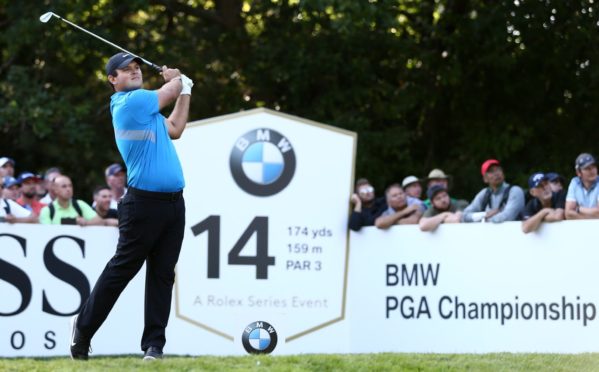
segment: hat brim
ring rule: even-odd
[[[115,75],[117,69],[122,69],[127,66],[132,62],[135,61],[139,64],[141,65],[143,64],[143,60],[139,57],[131,56],[131,57],[123,59],[120,64],[119,63],[116,67],[115,65],[111,71],[109,71],[108,75],[112,76],[116,76],[116,73]]]

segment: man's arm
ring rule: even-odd
[[[419,221],[423,213],[421,209],[421,205],[415,204],[414,205],[416,208],[415,212],[412,213],[407,216],[400,218],[398,222],[397,223],[402,225],[407,224],[418,224]]]
[[[157,90],[158,96],[158,100],[159,108],[161,111],[164,107],[168,106],[177,100],[181,93],[183,85],[181,74],[178,69],[170,69],[163,65],[162,70],[162,75],[165,81],[165,83]]]
[[[171,139],[176,139],[180,138],[184,130],[187,123],[190,103],[190,95],[180,95],[176,102],[175,106],[169,117],[165,119],[167,126],[169,135]]]
[[[90,219],[86,219],[82,217],[77,217],[76,221],[78,225],[83,226],[118,226],[118,219],[110,218],[104,219],[98,215],[97,215]]]
[[[556,209],[551,209],[550,213],[545,217],[544,221],[547,222],[556,222],[563,221],[565,218],[565,213],[563,208],[554,208]]]
[[[481,212],[483,209],[482,202],[487,189],[485,188],[478,193],[475,197],[473,201],[464,209],[462,216],[462,222],[474,222],[472,217],[473,213]]]
[[[183,74],[179,76],[182,86],[173,110],[169,116],[165,121],[167,126],[169,137],[172,139],[176,139],[180,138],[187,124],[190,104],[191,90],[193,86],[193,81]]]
[[[523,221],[522,222],[522,232],[527,233],[537,230],[541,223],[545,218],[551,212],[551,208],[543,208],[538,212],[534,215]]]
[[[586,207],[579,207],[577,201],[566,201],[565,208],[565,219],[571,220],[580,219],[594,219],[599,218],[599,207],[593,207],[592,208]]]
[[[353,211],[352,211],[350,216],[348,225],[351,230],[355,231],[359,231],[362,226],[362,220],[361,216],[362,208],[361,200],[359,199],[358,195],[354,193],[351,197],[351,201],[354,205]]]
[[[440,224],[444,222],[447,217],[449,216],[450,212],[444,212],[432,217],[422,217],[419,222],[419,226],[422,232],[423,231],[432,231],[436,229]]]
[[[520,187],[516,186],[512,186],[510,190],[508,200],[503,210],[490,218],[489,221],[496,223],[507,221],[511,221],[515,220],[518,215],[524,207],[524,195],[523,191]]]
[[[583,216],[582,218],[587,219],[595,219],[599,218],[599,207],[579,207],[579,214]]]
[[[418,210],[419,206],[414,204],[414,205],[407,207],[402,210],[386,216],[382,216],[378,217],[375,221],[375,226],[378,228],[384,229],[389,227],[397,223],[401,219]]]

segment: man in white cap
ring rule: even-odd
[[[0,177],[11,176],[9,177],[14,177],[14,173],[15,161],[12,159],[8,157],[1,157],[0,160]]]
[[[419,179],[415,176],[411,175],[404,178],[402,182],[402,187],[407,195],[416,199],[420,199],[422,195],[422,187]]]
[[[437,185],[441,186],[448,190],[449,190],[449,180],[450,176],[444,173],[444,171],[436,168],[430,171],[427,178],[424,180],[426,183],[426,189],[429,190],[432,186]],[[428,197],[424,202],[424,204],[427,209],[431,207],[431,201]],[[451,199],[454,200],[456,199]]]

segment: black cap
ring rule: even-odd
[[[430,201],[431,200],[435,197],[435,195],[438,193],[443,191],[447,192],[447,190],[444,186],[437,184],[433,184],[427,191],[427,195]]]
[[[119,52],[110,58],[106,65],[106,75],[116,76],[116,70],[123,68],[133,61],[139,62],[140,66],[143,62],[142,59],[129,53]]]

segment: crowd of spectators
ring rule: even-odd
[[[404,178],[401,183],[393,183],[386,188],[384,196],[376,197],[375,189],[366,178],[357,179],[351,202],[353,207],[349,220],[349,228],[358,232],[363,226],[375,226],[382,229],[398,224],[418,224],[422,231],[433,231],[442,223],[466,223],[522,221],[522,231],[527,233],[537,230],[543,222],[555,222],[567,219],[588,219],[599,218],[599,194],[597,165],[594,156],[588,153],[581,153],[575,160],[575,174],[566,189],[566,179],[557,173],[535,172],[529,176],[527,192],[519,186],[506,182],[503,168],[497,159],[488,159],[481,166],[482,181],[487,185],[474,196],[471,202],[453,198],[450,192],[450,176],[440,169],[433,169],[424,180],[412,175]],[[126,192],[126,170],[119,164],[111,164],[105,170],[105,185],[100,185],[94,190],[91,204],[73,197],[73,182],[56,167],[49,168],[42,176],[25,170],[15,177],[16,162],[8,157],[0,157],[0,222],[21,223],[64,224],[118,226],[117,204]]]
[[[106,185],[99,185],[94,191],[91,205],[82,200],[74,198],[73,184],[70,178],[57,167],[49,168],[42,176],[28,171],[23,171],[17,177],[15,173],[16,161],[8,157],[0,157],[0,222],[17,223],[66,224],[85,226],[95,225],[104,226],[118,226],[118,212],[116,207],[119,199],[126,193],[126,174],[124,168],[119,164],[112,164],[106,168],[105,174]]]
[[[566,189],[566,179],[555,172],[536,172],[530,175],[526,191],[520,186],[511,184],[506,181],[503,167],[497,159],[489,159],[482,163],[480,171],[483,183],[487,185],[479,191],[470,202],[453,198],[450,193],[450,183],[451,177],[439,169],[433,169],[426,178],[422,179],[412,175],[405,177],[401,183],[394,183],[387,187],[383,196],[376,197],[375,190],[367,179],[361,178],[356,182],[355,191],[351,198],[353,208],[349,220],[349,228],[357,232],[364,226],[375,226],[382,229],[398,224],[418,224],[422,231],[434,231],[441,223],[481,223],[488,222],[499,223],[507,221],[522,221],[522,232],[527,233],[537,230],[543,222],[555,222],[567,219],[588,219],[599,218],[599,194],[597,165],[594,156],[588,153],[582,153],[576,158],[574,166],[575,174]]]

